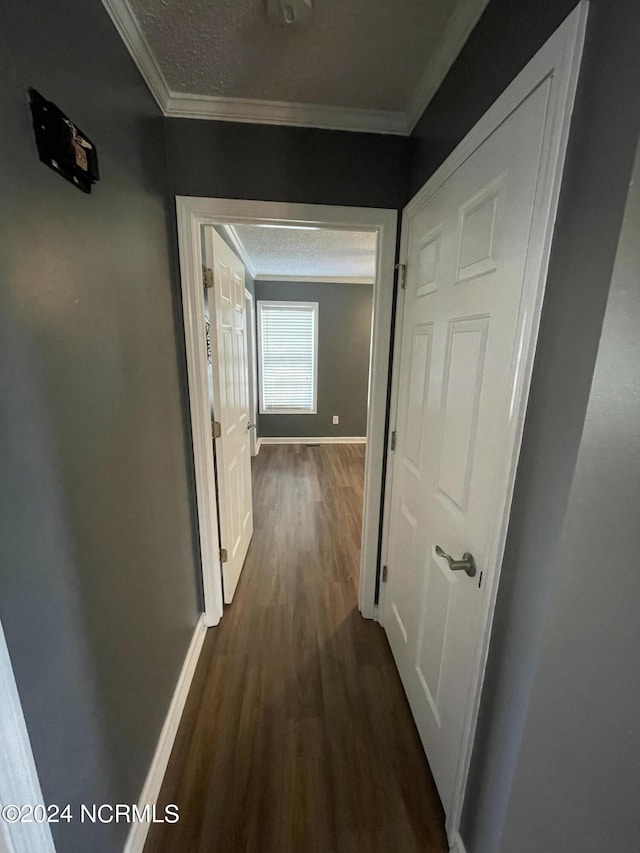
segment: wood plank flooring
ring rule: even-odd
[[[263,446],[253,465],[255,533],[236,593],[219,626],[208,632],[158,803],[177,803],[181,817],[177,825],[152,824],[144,853],[211,853],[215,851],[269,853],[446,853],[443,811],[382,628],[358,615],[357,598],[365,449],[363,445]]]

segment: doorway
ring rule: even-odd
[[[274,460],[274,482],[279,481],[279,489],[309,491],[300,484],[301,467],[289,477],[275,469],[282,454],[272,454],[264,446],[297,444],[309,462],[307,474],[322,489],[332,488],[343,479],[362,497],[366,442],[373,297],[377,258],[377,233],[370,231],[303,226],[230,223],[202,226],[203,275],[211,415],[224,603],[232,604],[253,534],[253,487],[251,457],[270,453]],[[327,467],[341,467],[344,478],[324,478]],[[345,571],[359,579],[350,557]],[[360,532],[352,552],[360,557]],[[257,322],[252,324],[251,309],[255,301]],[[357,454],[348,452],[350,444],[359,448]],[[257,396],[257,405],[252,412],[252,399]],[[339,444],[342,450],[328,449]],[[361,506],[354,513],[361,516]]]
[[[221,544],[217,524],[218,508],[213,457],[211,450],[211,416],[208,391],[206,340],[202,332],[205,326],[202,268],[202,227],[234,225],[321,229],[364,232],[375,235],[375,273],[372,284],[373,302],[367,415],[366,422],[367,449],[364,480],[364,497],[358,605],[362,616],[375,619],[377,612],[376,602],[379,532],[387,407],[387,394],[392,310],[394,289],[397,216],[396,211],[386,210],[179,197],[176,201],[186,347],[201,551],[206,625],[217,625],[223,614],[222,565],[220,559]]]

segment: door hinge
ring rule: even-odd
[[[222,548],[221,547],[219,552],[220,558],[220,562],[225,564],[228,560],[228,554],[226,549]]]
[[[398,271],[398,281],[400,286],[403,290],[406,289],[406,275],[407,273],[406,264],[402,263],[403,264],[396,264],[396,268]]]
[[[222,433],[221,426],[220,422],[214,421],[211,423],[212,429],[212,438],[217,439],[215,438],[220,438]]]
[[[396,447],[396,443],[397,435],[396,430],[392,431],[391,436],[390,449],[395,452]]]
[[[387,583],[388,573],[388,568],[385,564],[382,568],[382,574],[381,579],[383,583]]]
[[[213,270],[204,266],[202,268],[203,281],[203,285],[204,289],[209,289],[213,287]]]

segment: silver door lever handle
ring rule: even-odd
[[[452,571],[464,571],[470,577],[474,577],[476,574],[476,564],[473,555],[468,552],[464,552],[462,560],[455,560],[438,545],[435,546],[435,551],[438,556],[444,558]]]

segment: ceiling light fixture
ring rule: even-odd
[[[286,27],[304,23],[310,19],[313,8],[313,0],[267,0],[267,13],[268,19],[282,27]]]

